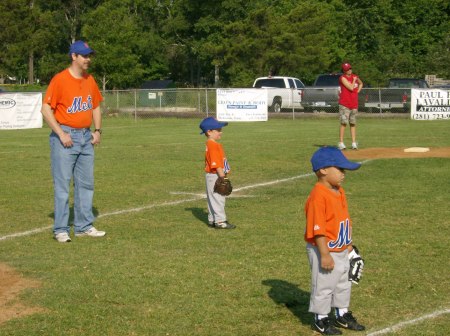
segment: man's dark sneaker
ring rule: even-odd
[[[225,222],[215,223],[214,227],[217,229],[234,229],[236,226],[232,224],[228,223],[228,221],[223,221]]]
[[[361,331],[365,330],[365,326],[361,325],[357,321],[353,316],[351,311],[346,312],[343,316],[336,318],[335,324],[337,327],[344,328],[357,331]]]
[[[314,330],[324,335],[342,335],[342,332],[334,327],[331,321],[328,317],[323,318],[323,319],[315,321],[313,325],[312,326],[313,330]]]

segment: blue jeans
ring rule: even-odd
[[[57,134],[53,132],[50,135],[51,161],[51,165],[54,187],[54,234],[65,232],[69,233],[70,229],[69,224],[69,197],[70,183],[73,176],[74,184],[74,233],[83,232],[90,229],[94,220],[92,208],[94,189],[94,149],[91,143],[91,133],[90,129],[75,129],[67,126],[61,125],[61,127],[65,132],[70,134],[74,145],[65,149]]]

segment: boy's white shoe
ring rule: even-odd
[[[54,235],[54,239],[61,243],[71,242],[71,239],[67,232],[61,232]]]
[[[353,142],[352,145],[352,149],[357,150],[358,148],[358,146],[356,142]]]
[[[341,150],[345,150],[346,148],[345,144],[343,142],[339,142],[338,144],[338,148]]]
[[[95,228],[96,227],[92,227],[88,230],[83,232],[75,233],[75,236],[79,237],[84,236],[97,237],[101,237],[105,236],[106,232],[104,231],[100,231]]]

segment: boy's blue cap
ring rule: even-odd
[[[311,159],[312,167],[314,172],[322,168],[331,167],[335,167],[343,169],[351,170],[355,170],[360,168],[361,164],[349,161],[344,155],[341,150],[335,147],[331,147],[325,146],[317,150],[313,155]]]
[[[210,130],[219,129],[223,127],[228,125],[228,122],[219,122],[216,118],[212,117],[207,117],[209,118],[205,118],[200,124],[199,127],[200,127],[202,131],[200,134],[203,134]]]
[[[87,43],[83,41],[79,40],[77,41],[75,41],[70,47],[69,55],[71,55],[73,53],[85,56],[86,55],[92,54],[95,53],[93,49],[91,49]]]

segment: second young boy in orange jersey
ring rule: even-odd
[[[230,167],[222,146],[219,142],[222,135],[222,128],[229,124],[226,122],[220,122],[216,119],[212,117],[207,117],[200,123],[201,133],[207,136],[205,156],[205,169],[206,189],[208,209],[208,226],[219,229],[234,229],[235,225],[228,223],[225,211],[225,207],[226,197],[214,192],[214,187],[216,180],[225,178],[230,171]]]

